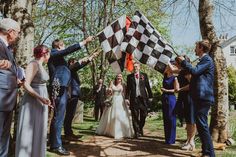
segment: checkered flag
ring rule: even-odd
[[[102,32],[98,34],[99,40],[101,44],[103,50],[114,72],[119,73],[120,73],[123,71],[126,57],[126,55],[125,51],[123,52],[120,51],[120,46],[122,42],[127,31],[126,26],[128,21],[130,23],[129,17],[128,19],[125,14],[115,21],[106,27]]]
[[[139,61],[144,64],[146,64],[158,71],[162,73],[163,73],[174,51],[173,49],[160,34],[152,25],[146,17],[139,12],[137,10],[132,20],[131,26],[129,28],[121,45],[121,51],[126,52],[133,53],[134,58],[135,58]]]

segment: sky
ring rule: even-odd
[[[178,15],[174,16],[171,20],[169,25],[171,37],[171,42],[172,42],[174,46],[184,46],[182,45],[190,46],[194,46],[195,41],[201,40],[201,36],[200,32],[198,15],[196,9],[192,6],[190,16],[186,16],[188,15],[187,9],[180,7],[175,9]],[[228,39],[236,35],[236,10],[233,10],[230,14],[226,9],[221,6],[221,8],[220,8],[216,6],[215,9],[214,14],[214,18],[213,22],[215,26],[215,30],[219,38],[220,34],[224,34],[228,33]],[[229,3],[227,5],[233,8],[236,8],[235,0],[225,0]],[[183,3],[179,5],[182,6],[187,5]],[[181,13],[179,13],[180,11],[181,9]]]

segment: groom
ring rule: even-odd
[[[134,73],[131,74],[127,76],[127,89],[125,99],[126,97],[126,102],[130,103],[130,107],[132,116],[133,126],[135,134],[135,138],[137,138],[141,136],[143,136],[143,128],[145,124],[145,121],[147,114],[148,101],[152,99],[152,92],[150,87],[148,78],[146,73],[144,73],[140,72],[140,64],[136,62],[134,64]]]

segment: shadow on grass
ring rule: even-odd
[[[173,157],[186,156],[190,156],[190,154],[188,153],[177,151],[175,150],[179,150],[179,146],[175,145],[168,145],[163,142],[159,137],[154,137],[156,138],[146,136],[138,139],[128,139],[121,141],[113,141],[117,144],[113,147],[123,150],[129,150],[130,152],[141,151],[142,153],[143,154],[138,154],[133,156],[144,156],[143,152],[144,153],[148,155],[168,156]]]

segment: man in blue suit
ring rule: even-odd
[[[92,56],[84,58],[78,61],[74,58],[70,58],[68,61],[69,68],[71,72],[71,80],[70,89],[71,87],[70,93],[71,97],[67,105],[66,110],[65,118],[64,123],[64,131],[66,139],[71,140],[75,140],[80,136],[74,135],[72,128],[72,122],[75,115],[78,102],[79,98],[81,94],[81,90],[80,87],[81,83],[79,78],[78,71],[90,63],[94,57],[95,58],[98,54],[99,53],[94,53]]]
[[[59,94],[56,99],[55,102],[54,117],[52,120],[50,130],[50,145],[51,151],[61,155],[69,155],[70,153],[62,147],[61,132],[65,114],[68,97],[68,86],[70,85],[71,79],[71,73],[67,63],[63,56],[65,56],[74,52],[78,50],[93,39],[92,35],[82,42],[73,45],[66,48],[62,40],[58,40],[53,41],[52,46],[51,54],[48,64],[50,80],[50,84],[52,88],[52,83],[54,80],[58,80],[60,84],[60,89]]]
[[[212,59],[208,54],[211,48],[211,46],[208,40],[204,40],[202,41],[196,42],[196,45],[195,50],[196,54],[200,59],[198,64],[194,67],[183,58],[182,56],[177,58],[177,59],[181,64],[182,68],[187,70],[187,71],[191,73],[192,77],[190,83],[190,94],[193,100],[195,108],[195,114],[196,124],[200,139],[202,143],[202,156],[207,157],[207,156],[211,157],[215,157],[212,140],[211,137],[209,130],[207,118],[208,112],[210,108],[214,103],[214,93],[213,89],[214,77],[214,64]]]
[[[12,112],[14,107],[16,103],[17,93],[17,66],[14,58],[12,49],[8,46],[10,46],[15,43],[17,38],[18,38],[20,30],[20,25],[15,21],[9,18],[5,18],[0,20],[0,58],[1,62],[0,77],[0,101],[1,99],[0,108],[0,157],[7,157],[8,155],[8,151],[10,135],[10,131],[12,118]]]

